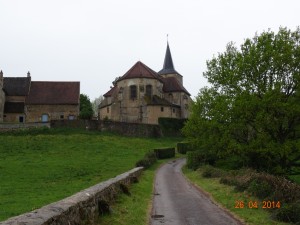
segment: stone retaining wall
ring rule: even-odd
[[[96,224],[99,216],[109,209],[109,204],[116,198],[119,193],[128,191],[127,187],[132,183],[137,181],[137,178],[142,174],[143,167],[138,167],[129,171],[107,181],[98,184],[60,201],[48,205],[34,211],[11,218],[3,222],[0,222],[0,225],[85,225]],[[24,201],[26,201],[26,196],[24,196]]]
[[[18,129],[36,128],[41,127],[50,127],[50,123],[0,123],[0,131],[19,130]]]

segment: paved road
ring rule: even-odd
[[[151,225],[228,225],[232,225],[230,224],[238,225],[242,224],[230,216],[224,211],[213,203],[212,203],[210,199],[186,181],[181,171],[181,169],[185,162],[185,159],[179,159],[168,163],[161,167],[156,174],[155,183],[155,189],[153,203]]]

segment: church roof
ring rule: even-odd
[[[184,92],[190,96],[190,94],[177,79],[178,78],[172,77],[165,77],[167,78],[163,78],[163,83],[164,83],[163,87],[163,91],[168,93],[169,92]]]
[[[167,47],[164,61],[163,69],[158,72],[159,75],[170,74],[177,74],[181,75],[175,70],[174,66],[171,53],[169,46],[169,43],[167,43]]]
[[[79,104],[80,88],[80,82],[54,82],[34,81],[36,82],[31,82],[31,86],[29,94],[25,100],[26,104],[31,104],[52,105],[56,104],[69,105],[74,105]]]
[[[111,97],[117,89],[117,86],[115,86],[111,88],[108,92],[103,95],[105,97]]]
[[[150,68],[141,62],[139,61],[133,65],[122,77],[118,79],[118,81],[126,79],[138,78],[142,78],[157,79],[161,81],[162,81],[160,76],[154,71]]]

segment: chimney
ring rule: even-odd
[[[30,74],[30,72],[28,70],[27,77],[31,77]]]

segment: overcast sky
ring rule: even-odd
[[[197,95],[200,88],[209,85],[202,74],[206,69],[206,61],[219,53],[224,51],[227,43],[233,41],[238,47],[247,37],[251,38],[256,34],[270,29],[277,32],[280,26],[287,27],[295,31],[300,22],[300,0],[294,0],[193,0],[69,0],[0,0],[0,68],[6,77],[25,76],[29,70],[33,81],[81,81],[81,93],[87,94],[92,100],[108,91],[115,77],[123,75],[139,60],[157,72],[162,68],[167,42],[166,37],[169,33],[169,42],[174,64],[176,70],[183,75],[184,85],[193,96]]]

